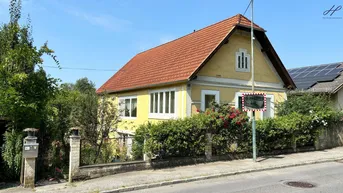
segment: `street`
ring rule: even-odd
[[[301,193],[299,192],[342,193],[343,191],[343,161],[339,162],[333,162],[288,168],[244,174],[220,178],[173,185],[137,191],[133,191],[132,193],[145,193],[149,192],[164,193],[285,193],[294,192]],[[291,181],[309,182],[316,186],[312,188],[305,188],[291,187],[285,184]]]

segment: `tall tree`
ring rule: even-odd
[[[39,48],[34,45],[33,36],[32,38],[30,19],[26,25],[20,25],[19,21],[21,17],[21,0],[11,0],[9,9],[10,17],[9,23],[3,24],[0,28],[0,116],[6,117],[10,122],[8,131],[5,134],[5,145],[2,151],[2,155],[10,171],[11,177],[15,177],[19,174],[21,159],[22,130],[27,127],[32,127],[39,128],[40,150],[42,152],[46,151],[46,145],[49,141],[48,121],[47,105],[50,99],[53,97],[56,90],[57,80],[47,75],[42,66],[43,62],[42,56],[46,54],[50,56],[59,65],[53,50],[48,47],[46,43]]]

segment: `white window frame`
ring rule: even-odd
[[[118,108],[120,111],[124,110],[125,112],[125,107],[124,105],[124,109],[121,109],[120,102],[122,100],[124,100],[124,103],[126,99],[130,99],[130,101],[129,112],[130,116],[125,116],[125,113],[124,111],[124,115],[119,116],[123,119],[136,119],[138,114],[138,100],[137,96],[126,96],[124,97],[118,97]],[[137,99],[137,108],[136,117],[131,117],[131,107],[132,99]]]
[[[266,97],[266,98],[270,98],[270,104],[271,102],[270,106],[271,110],[270,108],[270,116],[271,114],[270,118],[274,118],[274,95],[267,94]],[[261,111],[261,120],[265,119],[264,118],[264,111]]]
[[[176,88],[169,88],[171,89],[167,89],[153,90],[149,91],[149,101],[148,112],[149,114],[148,118],[155,119],[166,119],[177,118],[178,106],[177,107],[178,101],[177,92]],[[163,92],[163,113],[152,113],[150,112],[151,106],[151,94],[153,94],[158,93],[158,106],[157,108],[159,112],[160,102],[159,98],[160,100],[159,93],[162,92]],[[174,113],[164,113],[166,108],[165,105],[165,98],[166,92],[172,92],[170,91],[174,91],[175,95],[174,96]],[[169,93],[169,109],[170,111],[171,103],[171,96]],[[155,106],[152,108],[155,109]],[[154,99],[153,101],[155,101]]]
[[[240,48],[238,52],[237,51],[235,55],[236,65],[236,71],[239,72],[250,72],[250,62],[251,64],[250,58],[250,54],[248,54],[246,49]],[[247,68],[239,68],[238,65],[238,56],[242,56],[242,54],[243,52],[245,57],[246,55],[247,59]],[[244,59],[243,61],[245,61]]]
[[[219,104],[220,100],[220,92],[216,90],[201,90],[201,110],[204,111],[205,111],[205,95],[215,95],[215,102]]]

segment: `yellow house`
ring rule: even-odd
[[[148,122],[152,122],[174,118],[184,118],[208,107],[210,101],[214,100],[220,103],[229,103],[236,107],[241,108],[242,93],[251,92],[251,68],[250,60],[251,46],[250,39],[251,21],[239,14],[232,17],[191,33],[172,41],[140,53],[134,57],[96,91],[100,93],[107,92],[113,97],[123,111],[122,116],[122,123],[117,127],[121,133],[133,134],[138,125]],[[286,100],[286,90],[296,88],[292,80],[266,35],[264,29],[254,23],[254,53],[255,91],[266,93],[267,99],[267,111],[256,113],[257,118],[274,117],[274,104]]]

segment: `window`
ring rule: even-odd
[[[236,71],[243,72],[250,72],[250,56],[251,55],[247,54],[247,50],[245,49],[239,49],[238,53],[237,51],[236,54]]]
[[[270,118],[274,117],[274,96],[272,95],[267,95],[266,98],[266,111],[262,112],[262,119],[266,118]]]
[[[201,93],[201,110],[203,111],[210,107],[211,102],[216,101],[214,102],[219,103],[219,91],[207,90],[202,90]]]
[[[137,116],[137,97],[120,97],[119,100],[119,108],[121,117],[136,118]]]
[[[170,118],[175,116],[176,96],[176,91],[172,89],[170,90],[156,91],[150,92],[150,112],[149,117],[152,118]]]

